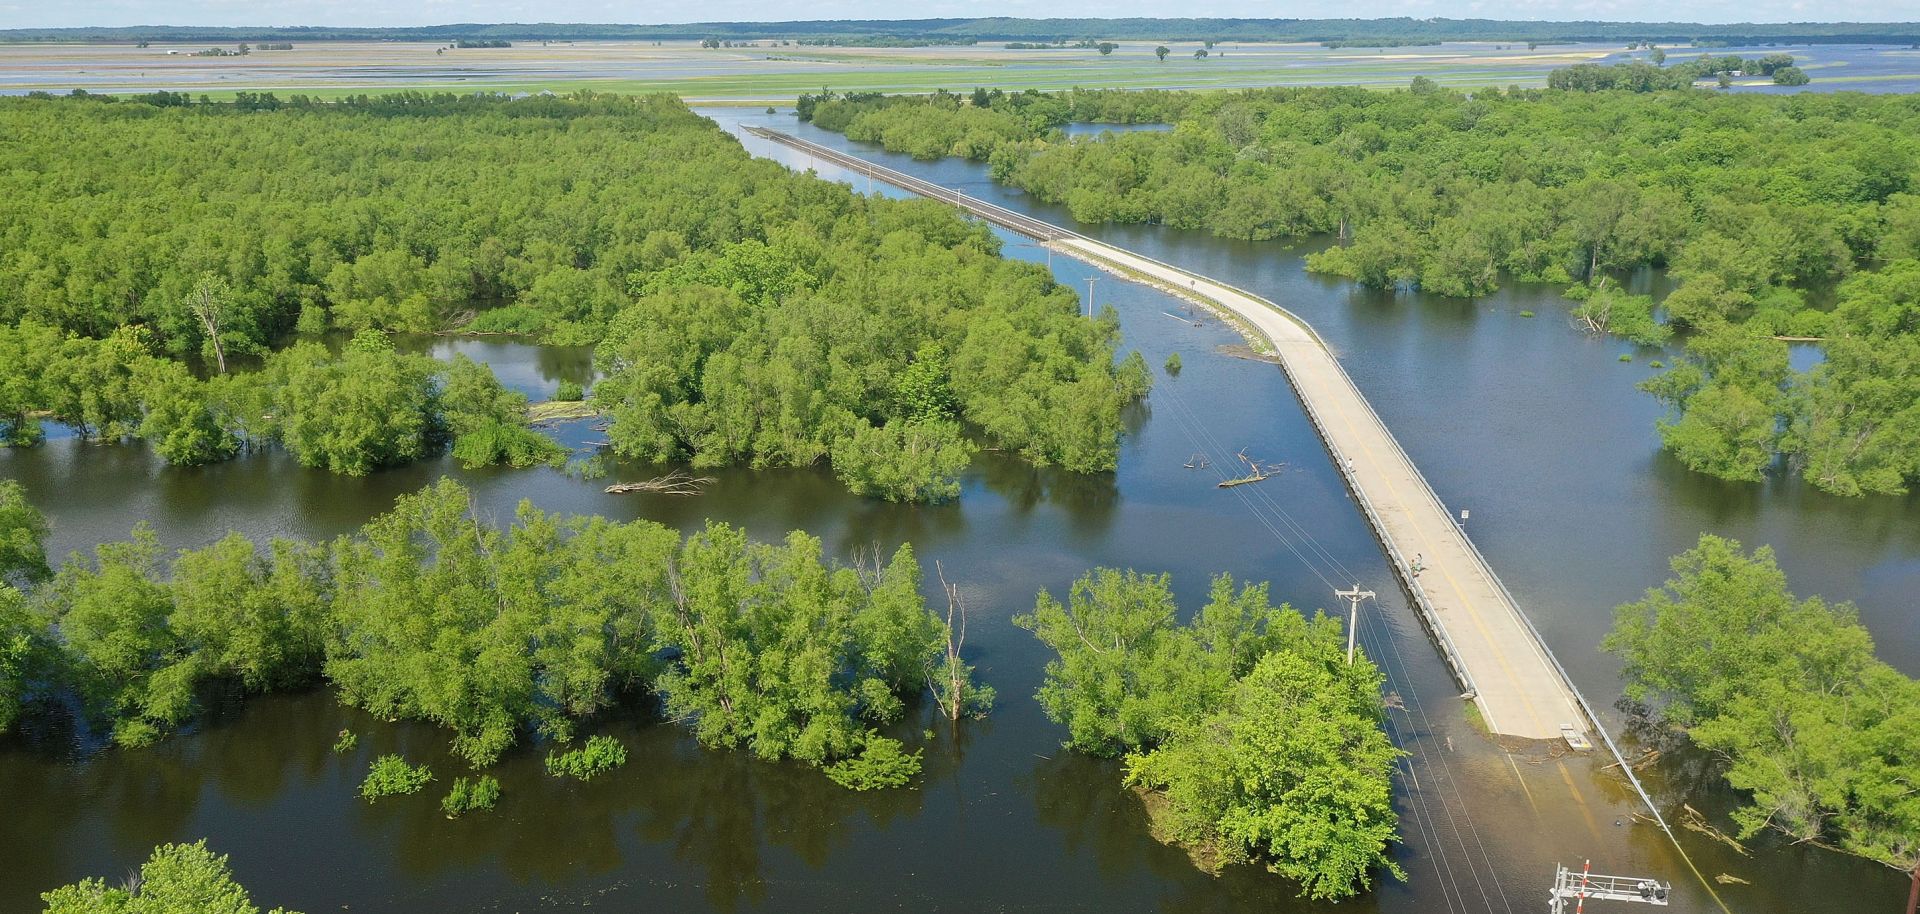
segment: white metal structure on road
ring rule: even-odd
[[[1574,901],[1574,914],[1584,914],[1584,901],[1589,898],[1602,900],[1668,906],[1672,886],[1649,878],[1613,876],[1590,873],[1590,860],[1581,872],[1576,873],[1564,866],[1558,866],[1549,902],[1549,914],[1567,914],[1569,900]]]
[[[1245,291],[874,163],[774,130],[748,126],[744,130],[860,174],[875,175],[908,191],[952,204],[994,224],[1037,239],[1099,267],[1195,301],[1232,318],[1245,334],[1271,349],[1381,543],[1452,670],[1492,733],[1529,740],[1558,741],[1590,731],[1588,710],[1517,603],[1342,368],[1334,352],[1305,321],[1273,303]]]

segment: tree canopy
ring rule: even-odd
[[[89,878],[44,894],[45,914],[261,914],[247,890],[233,879],[227,856],[213,853],[203,840],[190,844],[167,844],[157,847],[139,870],[137,879],[129,879],[125,888],[110,887],[103,878]],[[269,914],[294,914],[281,908],[274,908]]]
[[[921,502],[952,497],[977,439],[1082,473],[1114,468],[1122,405],[1144,393],[1147,375],[1137,361],[1116,363],[1117,324],[1078,319],[1078,299],[1040,267],[1001,259],[996,236],[936,203],[871,197],[751,155],[719,128],[670,97],[385,95],[325,102],[248,92],[223,105],[165,92],[132,100],[0,99],[0,324],[0,441],[32,444],[43,415],[97,439],[144,438],[172,463],[204,464],[277,443],[308,465],[356,475],[451,449],[463,463],[529,465],[564,456],[525,425],[523,403],[471,364],[437,365],[380,343],[388,332],[508,332],[597,347],[596,405],[612,417],[611,446],[624,455],[699,464],[830,465],[856,492]],[[356,343],[335,354],[312,341],[328,329],[354,332]],[[938,409],[896,397],[906,384]]]
[[[1748,798],[1733,814],[1743,838],[1773,828],[1798,841],[1820,842],[1907,872],[1920,867],[1920,795],[1912,787],[1920,775],[1920,685],[1874,657],[1872,641],[1850,605],[1795,598],[1767,546],[1746,553],[1738,542],[1704,534],[1696,547],[1673,558],[1674,578],[1639,601],[1618,607],[1615,625],[1602,646],[1623,660],[1627,697],[1701,747],[1726,759],[1725,778]]]
[[[1733,72],[1792,76],[1790,55],[1755,58],[1711,55],[1666,69],[1644,64],[1562,71],[1561,89],[1458,92],[1420,81],[1403,93],[1326,86],[1202,94],[1093,92],[904,99],[853,95],[817,105],[815,123],[900,150],[986,159],[995,177],[1069,210],[1079,221],[1156,223],[1256,241],[1328,234],[1338,243],[1306,257],[1307,267],[1382,288],[1415,288],[1450,296],[1483,296],[1511,280],[1564,282],[1584,327],[1653,345],[1679,335],[1690,355],[1648,388],[1675,409],[1660,428],[1666,447],[1693,469],[1732,479],[1759,480],[1783,457],[1814,486],[1837,494],[1902,493],[1920,478],[1910,416],[1914,323],[1905,318],[1920,281],[1919,113],[1906,96],[1721,94],[1684,88],[1696,77]],[[1067,120],[1097,120],[1107,110],[1153,114],[1175,123],[1174,130],[1068,138],[1053,129]],[[1679,285],[1662,300],[1622,292],[1621,279],[1647,266],[1666,268]],[[1828,358],[1811,372],[1791,373],[1780,336],[1822,344]],[[1639,73],[1647,84],[1615,85]],[[1837,285],[1838,308],[1823,301]]]
[[[1157,824],[1174,842],[1205,851],[1213,862],[1255,862],[1300,883],[1303,895],[1324,900],[1351,896],[1369,885],[1375,868],[1404,879],[1387,850],[1398,838],[1390,775],[1400,754],[1383,732],[1382,674],[1365,658],[1346,664],[1342,629],[1332,620],[1270,605],[1266,584],[1236,587],[1225,574],[1214,580],[1209,602],[1183,626],[1166,576],[1098,569],[1074,582],[1065,605],[1042,591],[1033,612],[1014,619],[1053,650],[1038,697],[1049,718],[1068,727],[1068,746],[1097,756],[1125,755],[1129,784],[1158,793],[1165,802]]]
[[[169,557],[144,525],[126,542],[101,544],[91,558],[75,555],[49,580],[28,592],[0,583],[0,730],[31,712],[59,713],[69,702],[122,746],[147,746],[193,719],[205,686],[224,683],[255,694],[327,681],[343,701],[385,717],[427,720],[451,731],[454,752],[475,767],[487,766],[528,737],[562,745],[623,697],[652,692],[706,744],[808,763],[854,789],[905,784],[919,771],[919,753],[878,732],[930,691],[941,704],[983,714],[992,691],[973,683],[948,623],[926,608],[913,549],[903,544],[889,561],[846,566],[825,558],[819,540],[795,531],[780,545],[753,543],[739,530],[714,522],[690,538],[652,522],[547,514],[523,502],[505,527],[485,523],[464,486],[443,480],[397,500],[393,510],[329,545],[277,539],[263,549],[238,534]]]

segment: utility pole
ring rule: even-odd
[[[1358,606],[1361,599],[1375,599],[1375,593],[1370,590],[1360,590],[1357,583],[1348,590],[1335,590],[1336,595],[1349,600],[1351,604],[1347,651],[1347,662],[1350,666],[1354,662],[1356,643]]]
[[[1086,281],[1088,285],[1087,306],[1087,317],[1091,319],[1094,314],[1094,284],[1099,277],[1089,276]]]

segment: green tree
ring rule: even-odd
[[[1369,888],[1376,869],[1404,881],[1405,874],[1388,854],[1399,838],[1392,800],[1392,772],[1401,754],[1385,735],[1379,698],[1383,677],[1370,662],[1346,666],[1336,637],[1320,637],[1308,650],[1290,649],[1266,654],[1235,686],[1221,711],[1177,727],[1160,748],[1127,756],[1127,780],[1132,784],[1164,792],[1168,805],[1163,824],[1181,843],[1217,849],[1220,862],[1252,861],[1301,884],[1301,895],[1321,900],[1349,897]]]
[[[647,615],[669,589],[666,558],[678,537],[646,521],[622,525],[598,519],[563,520],[522,505],[511,530],[495,530],[477,521],[470,493],[449,479],[396,501],[395,509],[337,545],[337,589],[325,669],[344,700],[379,714],[427,719],[455,731],[454,751],[476,765],[488,764],[516,742],[524,728],[564,741],[577,721],[607,707],[621,688],[644,679],[652,665]]]
[[[61,343],[61,333],[56,329],[28,321],[12,327],[0,325],[0,446],[21,446],[34,444],[43,437],[39,422],[31,413],[48,407],[50,402],[46,382],[48,366],[57,358]]]
[[[1050,719],[1067,726],[1070,746],[1093,755],[1110,756],[1158,743],[1180,721],[1196,720],[1215,710],[1233,683],[1264,653],[1305,634],[1305,620],[1290,608],[1270,606],[1265,585],[1235,591],[1227,575],[1214,579],[1211,599],[1190,627],[1179,626],[1169,578],[1102,568],[1076,580],[1064,605],[1042,591],[1032,613],[1014,617],[1015,624],[1032,632],[1057,655],[1046,667],[1046,677],[1037,697]]]
[[[186,648],[167,623],[172,606],[167,587],[159,580],[161,549],[153,532],[143,524],[134,530],[131,542],[100,544],[91,563],[75,554],[39,594],[54,624],[58,626],[75,686],[89,712],[111,723],[114,740],[124,746],[146,746],[187,717],[192,708],[195,670],[181,662]]]
[[[1622,658],[1627,695],[1698,745],[1727,759],[1726,781],[1749,799],[1733,813],[1742,837],[1775,828],[1800,841],[1817,841],[1909,873],[1920,885],[1920,848],[1912,839],[1920,825],[1920,798],[1914,794],[1916,718],[1920,713],[1920,684],[1874,658],[1872,641],[1850,605],[1795,598],[1767,546],[1746,554],[1737,542],[1703,534],[1697,546],[1673,559],[1674,578],[1636,602],[1621,606],[1603,648]]]
[[[1840,302],[1834,311],[1835,337],[1826,343],[1826,359],[1808,373],[1795,378],[1790,398],[1792,423],[1782,447],[1804,466],[1805,478],[1823,490],[1850,496],[1864,493],[1903,494],[1920,475],[1920,259],[1891,262],[1882,272],[1854,277],[1841,287]]]
[[[1780,437],[1780,415],[1787,401],[1782,388],[1791,374],[1784,344],[1723,323],[1712,322],[1688,341],[1686,358],[1641,386],[1678,412],[1658,422],[1663,445],[1692,470],[1736,480],[1758,481],[1773,462]]]
[[[1159,60],[1163,62],[1171,52],[1165,45],[1155,47],[1154,53]]]
[[[52,655],[51,651],[52,637],[44,619],[33,611],[26,596],[9,584],[0,581],[0,735],[9,732],[25,708],[35,687],[47,676]]]
[[[440,394],[437,403],[443,424],[452,440],[452,453],[469,469],[499,463],[521,466],[564,461],[567,452],[558,442],[528,427],[527,397],[502,385],[488,367],[459,354],[443,368]]]
[[[851,434],[835,442],[830,453],[835,474],[856,494],[876,496],[892,501],[935,502],[950,500],[960,493],[958,476],[968,465],[976,448],[966,439],[957,423],[949,421],[895,420],[877,428],[862,420],[854,424]]]
[[[284,373],[284,383],[279,385],[273,398],[282,442],[301,464],[348,475],[364,475],[376,468],[410,462],[436,451],[445,435],[437,412],[432,360],[394,352],[361,335],[336,360],[315,344],[299,344],[276,358],[275,370]]]
[[[210,394],[209,385],[194,379],[180,363],[155,360],[150,364],[141,382],[144,414],[137,431],[169,464],[191,466],[219,462],[235,456],[241,448],[241,440],[223,421]]]
[[[918,593],[918,569],[910,550],[902,549],[886,567],[866,574],[822,562],[818,540],[796,532],[782,546],[751,544],[740,531],[712,523],[686,540],[672,568],[677,583],[672,598],[655,605],[654,629],[675,660],[656,683],[672,716],[691,720],[697,737],[708,746],[749,749],[762,758],[792,758],[828,769],[836,781],[858,789],[902,784],[919,770],[919,757],[870,728],[898,718],[904,709],[903,697],[922,694],[948,638],[944,625],[931,617]]]
[[[1655,345],[1665,341],[1671,332],[1671,328],[1653,317],[1653,302],[1650,296],[1627,294],[1610,285],[1603,285],[1585,292],[1586,298],[1573,312],[1574,316],[1594,332],[1612,334],[1642,345]]]
[[[418,792],[434,779],[429,767],[424,764],[415,765],[407,763],[401,755],[387,754],[376,758],[360,788],[359,794],[370,802],[389,796],[406,795]]]
[[[246,889],[234,880],[226,856],[212,853],[203,840],[192,844],[169,844],[158,846],[126,888],[110,888],[103,879],[91,878],[42,894],[46,914],[260,914]],[[269,914],[292,914],[277,907]]]
[[[467,777],[456,777],[449,792],[442,800],[442,809],[449,818],[456,818],[470,811],[490,810],[496,805],[501,791],[497,779],[488,775],[480,775],[470,781]]]
[[[227,677],[256,692],[298,686],[315,680],[320,670],[331,599],[332,560],[326,548],[283,539],[273,541],[265,556],[242,534],[232,533],[207,548],[182,552],[173,562],[169,584],[173,608],[167,624],[189,654],[197,677]]]
[[[134,433],[142,417],[139,379],[152,357],[148,350],[148,336],[141,328],[129,327],[117,330],[101,341],[71,336],[60,344],[57,354],[47,362],[42,379],[43,402],[55,420],[71,425],[85,437],[114,441]]]
[[[48,576],[51,572],[46,559],[44,544],[50,528],[43,514],[27,500],[25,488],[16,480],[0,480],[0,582],[26,587]]]
[[[1382,730],[1379,671],[1367,660],[1346,664],[1340,625],[1320,615],[1310,621],[1289,607],[1270,604],[1266,585],[1236,587],[1226,574],[1214,579],[1209,601],[1185,627],[1179,624],[1167,577],[1098,569],[1075,582],[1064,606],[1042,591],[1033,613],[1015,618],[1053,651],[1038,698],[1051,719],[1067,726],[1071,747],[1096,755],[1126,755],[1129,784],[1163,793],[1164,810],[1153,813],[1166,836],[1219,862],[1257,861],[1302,883],[1302,893],[1317,898],[1344,898],[1367,884],[1376,866],[1404,879],[1385,852],[1397,836],[1391,800],[1391,771],[1398,754]]]
[[[587,782],[597,775],[609,771],[626,763],[628,756],[627,749],[616,739],[609,736],[596,736],[589,739],[583,747],[562,753],[550,752],[545,761],[545,767],[548,774],[555,777],[571,777]]]

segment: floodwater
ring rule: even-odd
[[[1381,595],[1363,609],[1362,644],[1390,675],[1392,735],[1410,754],[1397,782],[1408,883],[1390,883],[1339,910],[1505,912],[1537,909],[1557,862],[1674,881],[1677,910],[1709,910],[1713,903],[1661,833],[1632,819],[1637,804],[1595,757],[1509,756],[1473,733],[1446,675],[1277,368],[1215,351],[1239,339],[1165,295],[1054,256],[1055,277],[1119,312],[1126,340],[1159,375],[1148,403],[1132,411],[1117,473],[1078,477],[983,453],[954,504],[914,508],[855,498],[819,470],[722,471],[706,494],[690,500],[604,495],[603,484],[658,472],[615,462],[611,479],[587,482],[550,469],[464,471],[444,459],[354,480],[302,469],[275,452],[201,469],[168,469],[142,448],[59,440],[0,455],[0,476],[21,480],[55,523],[53,550],[86,549],[144,519],[169,546],[201,546],[228,531],[324,538],[352,529],[443,473],[464,480],[497,517],[525,498],[548,510],[648,518],[687,530],[718,517],[765,539],[806,528],[838,555],[908,541],[964,588],[972,612],[967,651],[1001,698],[991,717],[952,728],[923,719],[899,734],[928,748],[920,789],[852,795],[806,769],[704,750],[639,706],[609,716],[599,728],[624,740],[634,757],[617,775],[585,786],[553,781],[539,771],[543,746],[512,752],[497,770],[505,792],[497,812],[445,821],[433,791],[368,806],[353,791],[373,755],[397,749],[434,765],[442,786],[460,771],[433,727],[378,722],[317,692],[222,704],[193,730],[148,751],[81,752],[64,733],[35,733],[0,745],[0,913],[36,910],[36,893],[90,874],[117,880],[161,841],[209,839],[263,904],[315,911],[543,910],[586,905],[685,911],[1293,911],[1330,908],[1297,900],[1285,881],[1245,867],[1208,877],[1149,836],[1138,800],[1118,787],[1118,766],[1069,754],[1032,699],[1046,654],[1010,617],[1096,564],[1171,572],[1185,607],[1197,607],[1212,573],[1272,582],[1274,595],[1302,607],[1336,609],[1331,589],[1358,581]],[[1144,227],[1082,227],[1106,239],[1249,288],[1303,314],[1344,354],[1347,368],[1450,506],[1471,510],[1468,528],[1596,705],[1619,694],[1613,665],[1594,650],[1613,606],[1663,578],[1665,560],[1707,530],[1774,546],[1799,590],[1857,602],[1885,657],[1911,674],[1920,666],[1910,595],[1920,591],[1920,503],[1913,498],[1834,499],[1789,480],[1735,487],[1689,474],[1658,453],[1652,401],[1632,388],[1662,353],[1578,334],[1550,288],[1517,286],[1475,302],[1369,292],[1301,270],[1300,251]],[[1734,911],[1890,911],[1905,889],[1896,873],[1837,855],[1756,841],[1749,859],[1690,831],[1680,842],[1707,877],[1726,872],[1754,883],[1716,887]],[[538,397],[592,374],[585,352],[502,342],[431,342],[491,363],[507,382]],[[760,120],[1050,219],[1066,216],[989,183],[980,164],[912,162],[774,117],[710,111],[727,125]],[[1674,756],[1648,773],[1663,809],[1724,810],[1698,758]],[[1197,453],[1224,467],[1241,451],[1286,469],[1261,485],[1218,490],[1214,469],[1188,469]],[[752,140],[748,148],[804,169],[806,155]],[[340,728],[360,733],[360,748],[343,757],[327,751]],[[1047,251],[1008,236],[1007,255],[1046,263]],[[1177,379],[1156,370],[1173,351],[1185,362]],[[565,440],[589,448],[596,434],[576,426]]]

